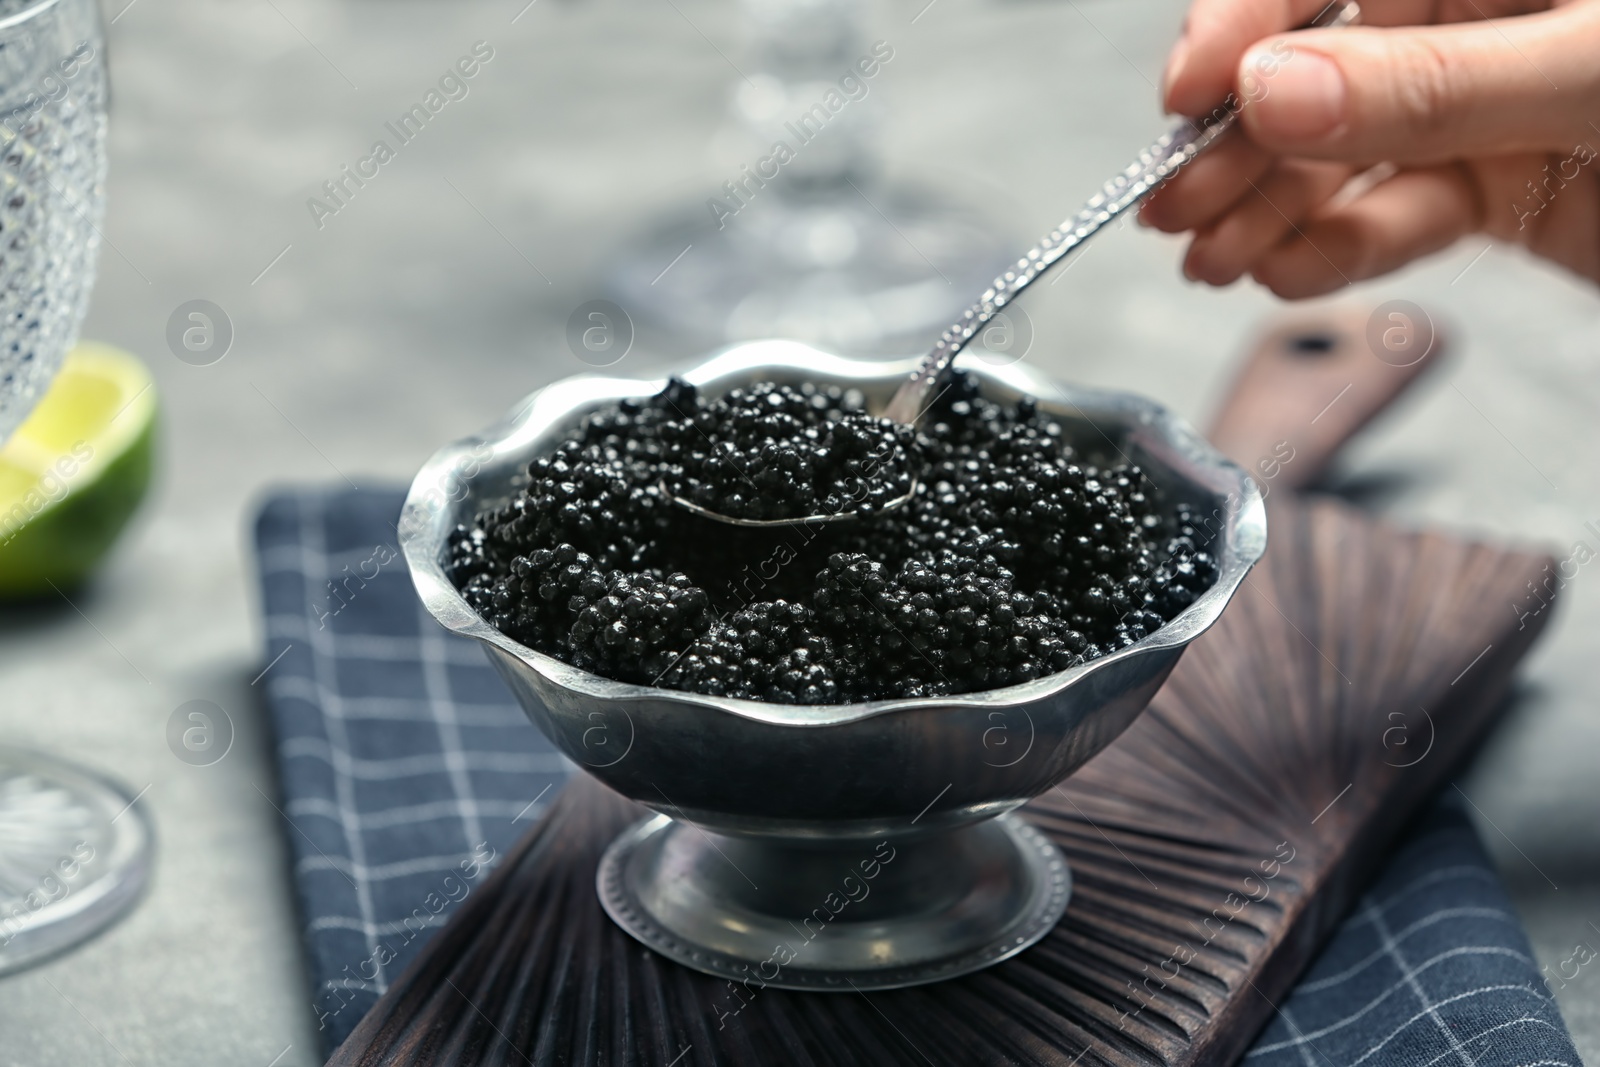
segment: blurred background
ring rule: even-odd
[[[770,323],[856,351],[920,351],[995,266],[1070,213],[1163,128],[1155,86],[1185,8],[1181,0],[957,0],[812,3],[786,24],[762,25],[758,4],[724,0],[318,0],[106,0],[112,88],[109,195],[98,277],[83,335],[137,352],[151,367],[163,407],[154,486],[142,512],[96,579],[72,599],[0,611],[0,736],[112,773],[138,792],[157,829],[159,855],[145,899],[123,922],[77,951],[0,981],[0,1062],[308,1065],[320,1061],[259,690],[263,645],[248,538],[255,503],[273,484],[317,482],[372,486],[405,482],[438,444],[483,426],[536,386],[604,363],[643,376]],[[1600,519],[1600,301],[1592,287],[1479,238],[1343,300],[1411,299],[1448,332],[1455,355],[1348,455],[1338,488],[1397,519],[1536,543],[1564,558]],[[1589,674],[1600,647],[1600,579],[1585,569],[1563,591],[1557,622],[1525,667],[1519,699],[1458,785],[1469,796],[1543,963],[1553,966],[1600,929],[1600,719]],[[1139,390],[1203,423],[1274,299],[1247,283],[1219,292],[1185,283],[1177,270],[1182,243],[1129,225],[1112,230],[1022,302],[1013,355],[1075,382]],[[893,52],[837,117],[847,151],[801,148],[780,181],[734,202],[725,186],[769,153],[770,131],[821,98],[807,79],[869,53],[878,41]],[[200,768],[175,759],[165,736],[172,710],[193,699],[221,705],[237,732],[226,758]],[[169,346],[169,319],[191,300],[211,301],[232,333],[224,356],[204,366]],[[388,130],[459,61],[492,52],[458,94],[403,145]],[[1600,1057],[1600,977],[1586,970],[1557,994],[1582,1053]],[[619,307],[632,343],[601,357],[571,339],[593,300]],[[376,175],[330,199],[326,188],[382,138],[398,148]],[[795,250],[767,291],[748,279],[768,240]],[[719,221],[708,198],[742,210]]]

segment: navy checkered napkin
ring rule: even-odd
[[[400,491],[340,491],[281,494],[265,503],[256,530],[270,666],[264,680],[277,737],[282,798],[315,990],[313,1003],[329,1051],[341,1040],[546,804],[572,768],[530,724],[476,646],[439,628],[421,607],[395,543]],[[1376,881],[1245,1057],[1250,1067],[1355,1067],[1360,1064],[1459,1067],[1580,1064],[1497,876],[1452,792],[1413,828]]]
[[[396,545],[396,525],[403,495],[396,491],[307,492],[276,496],[265,504],[257,521],[256,536],[270,666],[263,680],[276,732],[282,798],[314,987],[313,1004],[328,1051],[338,1044],[500,857],[541,812],[571,767],[529,722],[474,643],[449,633],[426,615]]]
[[[1357,1067],[1361,1064],[1454,1067],[1579,1067],[1581,1062],[1531,952],[1528,940],[1455,790],[1451,789],[1412,827],[1375,881],[1246,1054],[1245,1067]]]

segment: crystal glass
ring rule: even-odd
[[[92,287],[104,201],[107,89],[104,34],[95,0],[0,0],[0,442],[10,436],[42,395],[75,339]]]
[[[96,0],[0,0],[0,443],[10,436],[45,392],[77,334],[92,286],[104,200],[107,87],[104,31]],[[0,745],[0,974],[23,967],[85,939],[121,915],[136,898],[146,879],[152,836],[130,792],[79,767],[41,753]]]
[[[863,0],[739,0],[746,40],[732,81],[727,116],[712,145],[713,175],[708,198],[656,223],[626,245],[607,279],[618,304],[689,351],[766,337],[789,337],[855,355],[898,354],[923,348],[1008,263],[1011,247],[991,224],[969,207],[924,188],[886,180],[879,167],[885,96],[901,65],[895,41],[872,39]]]

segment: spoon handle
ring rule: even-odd
[[[1001,309],[1061,259],[1169,179],[1179,169],[1212,146],[1235,125],[1241,105],[1232,94],[1212,115],[1200,120],[1186,120],[1145,149],[1133,163],[1109,182],[1074,216],[1049,233],[994,284],[943,333],[935,347],[895,393],[883,416],[898,423],[914,424],[934,398],[930,394],[961,350]],[[1352,0],[1334,0],[1303,28],[1314,28],[1349,25],[1359,19],[1359,6]]]

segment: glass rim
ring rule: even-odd
[[[11,15],[0,17],[0,31],[6,30],[30,21],[47,10],[58,5],[62,0],[37,0],[39,1]]]

